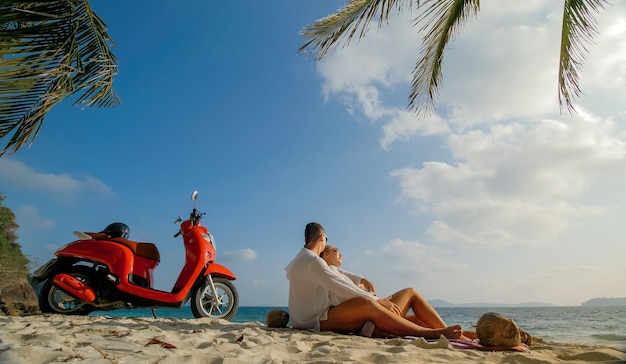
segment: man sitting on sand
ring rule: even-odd
[[[367,321],[372,321],[376,328],[373,335],[418,336],[429,338],[437,338],[441,335],[451,339],[460,339],[462,334],[461,325],[447,326],[441,320],[437,321],[432,314],[438,316],[432,307],[422,299],[421,302],[412,302],[411,289],[400,291],[389,299],[381,299],[342,278],[342,274],[330,268],[319,255],[323,252],[328,239],[322,226],[317,223],[308,223],[305,229],[305,246],[285,268],[289,282],[289,313],[293,328],[317,331],[324,330],[345,333],[359,332]],[[404,317],[412,304],[416,304],[417,310],[425,312],[417,323]],[[332,307],[329,296],[330,292],[347,300]]]

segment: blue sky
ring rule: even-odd
[[[577,99],[578,114],[559,114],[556,82],[562,1],[547,0],[483,2],[477,19],[469,21],[447,50],[437,114],[421,120],[406,109],[411,70],[418,56],[421,35],[409,23],[416,14],[394,14],[389,25],[379,30],[373,25],[365,39],[333,51],[320,63],[297,53],[302,27],[342,7],[340,1],[191,1],[182,6],[170,1],[112,3],[98,0],[91,5],[109,26],[120,68],[114,86],[123,103],[117,108],[80,110],[67,101],[51,110],[34,145],[0,161],[0,188],[18,219],[20,244],[37,266],[53,256],[53,251],[73,239],[72,230],[99,231],[113,221],[128,223],[133,240],[157,243],[163,258],[155,273],[156,288],[170,290],[184,262],[182,240],[173,238],[175,217],[189,215],[191,191],[199,190],[198,208],[206,213],[203,221],[217,238],[218,261],[235,272],[242,305],[286,306],[288,286],[283,269],[302,246],[304,225],[311,221],[320,222],[344,256],[344,268],[371,278],[382,296],[411,285],[429,299],[443,299],[454,303],[479,302],[515,303],[537,301],[573,306],[593,297],[626,297],[626,247],[623,243],[626,200],[626,87],[626,4],[615,2],[598,18],[600,34],[590,48],[580,79],[584,95]]]

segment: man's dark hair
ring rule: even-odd
[[[305,241],[305,245],[317,238],[325,232],[324,229],[319,223],[311,222],[306,225],[304,235]]]

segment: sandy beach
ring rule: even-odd
[[[54,315],[34,315],[30,316],[0,316],[0,363],[39,363],[62,362],[111,363],[339,363],[398,363],[417,362],[440,363],[456,362],[505,363],[563,363],[567,362],[626,363],[626,352],[608,347],[544,342],[540,340],[524,352],[493,352],[455,348],[443,338],[438,342],[430,343],[420,339],[375,339],[324,332],[312,333],[289,329],[272,329],[259,322],[235,323],[212,319],[131,318],[77,317]]]

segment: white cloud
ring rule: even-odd
[[[454,262],[453,259],[448,257],[449,252],[426,245],[419,242],[396,239],[380,247],[380,252],[374,254],[391,263],[385,266],[393,267],[391,271],[396,273],[401,277],[413,276],[417,273],[432,272],[441,272],[456,271],[468,268],[467,264]],[[444,260],[440,257],[446,257]]]
[[[242,249],[235,251],[226,251],[219,253],[220,257],[223,257],[225,261],[253,261],[257,259],[258,253],[251,249],[245,248],[247,249]]]
[[[557,79],[561,16],[547,16],[556,10],[562,8],[562,3],[541,1],[533,3],[505,1],[496,3],[486,3],[482,6],[477,18],[468,22],[446,51],[443,69],[443,85],[441,89],[441,96],[437,101],[440,108],[446,107],[450,124],[462,129],[482,124],[496,123],[504,119],[526,117],[539,114],[554,113],[558,112],[557,99]]]
[[[406,110],[407,91],[399,92],[402,99],[387,106],[381,98],[380,91],[391,92],[400,87],[404,89],[410,81],[410,74],[418,54],[419,35],[417,30],[411,26],[411,16],[394,14],[388,26],[383,26],[383,32],[372,26],[365,39],[351,41],[350,46],[342,47],[329,53],[318,65],[318,71],[324,79],[322,89],[326,98],[337,97],[344,103],[349,113],[358,118],[364,117],[371,122],[383,122],[384,136],[381,140],[381,145],[386,149],[396,140],[405,140],[414,135],[433,135],[448,131],[447,127],[437,117],[427,120],[420,120],[413,113]]]
[[[82,191],[89,191],[105,195],[113,195],[112,191],[106,184],[94,177],[88,176],[81,180],[73,177],[67,174],[62,174],[42,173],[34,170],[21,162],[10,159],[2,158],[0,161],[0,180],[17,188],[54,194],[57,193],[74,193]]]
[[[15,210],[15,214],[18,219],[18,224],[20,225],[20,229],[50,229],[56,227],[56,225],[51,219],[40,218],[38,209],[34,206],[30,205],[22,205]]]
[[[403,168],[390,173],[398,179],[402,191],[401,200],[414,202],[419,209],[434,214],[434,220],[428,231],[435,240],[445,242],[456,242],[475,245],[496,246],[541,242],[554,237],[579,219],[609,212],[609,207],[579,202],[580,196],[591,191],[602,193],[607,181],[626,181],[626,137],[617,132],[614,123],[609,120],[601,120],[583,112],[579,118],[564,122],[549,120],[527,125],[520,124],[495,126],[485,131],[476,131],[450,136],[449,145],[458,162],[454,165],[441,162],[427,162],[420,168]],[[619,188],[619,182],[613,186]]]
[[[626,81],[626,35],[626,6],[621,2],[613,2],[612,6],[607,6],[607,11],[603,12],[598,20],[598,28],[600,35],[594,38],[594,44],[589,46],[589,54],[584,64],[580,75],[583,93],[581,100],[593,102],[597,106],[597,113],[601,112],[605,115],[620,113],[624,114],[623,101],[626,97],[626,89],[624,85]]]
[[[375,27],[371,27],[365,38],[358,41],[355,37],[347,47],[339,47],[329,53],[323,60],[318,63],[318,70],[324,79],[323,89],[325,96],[330,96],[334,93],[358,93],[368,86],[374,84],[379,85],[392,89],[398,85],[410,82],[410,73],[418,54],[420,38],[416,29],[410,24],[411,16],[402,15],[392,15],[389,25],[379,30]]]
[[[387,123],[383,127],[383,136],[381,140],[381,144],[384,149],[388,149],[392,143],[402,140],[406,141],[417,135],[421,136],[442,135],[450,134],[450,130],[444,120],[437,115],[432,115],[425,119],[418,118],[413,112],[405,110],[394,109],[395,115],[391,115]]]

